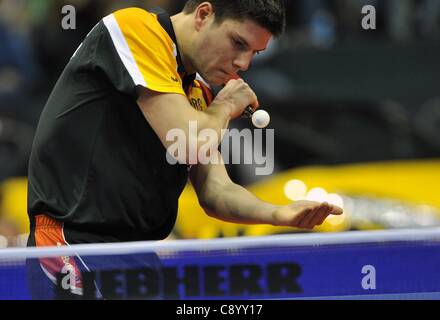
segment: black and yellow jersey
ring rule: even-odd
[[[101,20],[92,30],[70,60],[55,86],[44,108],[38,126],[29,163],[28,210],[32,227],[35,215],[45,214],[63,223],[70,240],[75,243],[149,240],[164,239],[172,229],[176,219],[178,199],[187,181],[188,167],[184,165],[170,165],[166,159],[166,150],[146,120],[137,104],[137,87],[141,86],[157,92],[186,95],[195,108],[204,110],[212,97],[208,97],[200,82],[194,79],[195,75],[186,75],[180,56],[171,22],[168,15],[163,12],[151,12],[136,8],[128,8],[114,13]]]

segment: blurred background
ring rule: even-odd
[[[261,104],[272,116],[270,128],[275,129],[275,173],[269,177],[256,176],[254,165],[229,165],[228,170],[234,181],[247,186],[262,199],[278,204],[285,204],[298,199],[329,201],[344,207],[345,215],[330,219],[314,232],[403,228],[423,228],[440,225],[440,0],[286,0],[288,12],[287,34],[272,43],[268,51],[257,57],[250,70],[242,75],[257,92]],[[158,5],[175,14],[183,7],[184,0],[167,1],[37,0],[0,0],[0,246],[23,246],[29,229],[26,209],[27,163],[38,118],[54,84],[73,53],[93,26],[103,17],[116,9],[133,6],[147,8]],[[275,228],[268,226],[245,226],[218,222],[204,215],[192,189],[189,185],[180,198],[179,217],[173,234],[173,238],[207,238],[300,232],[291,228]],[[362,30],[362,6],[374,5],[377,11],[377,30]],[[63,30],[61,9],[66,3],[76,8],[76,30]],[[249,121],[238,120],[232,125],[238,128],[251,128]]]

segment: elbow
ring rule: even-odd
[[[221,211],[219,204],[222,200],[221,199],[221,185],[217,182],[212,181],[209,185],[205,187],[198,191],[197,195],[199,204],[208,216],[214,218],[219,218],[219,211]]]
[[[209,200],[208,201],[206,197],[199,197],[199,204],[201,207],[209,217],[216,218],[215,209],[215,208]]]

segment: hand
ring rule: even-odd
[[[217,95],[213,103],[214,103],[224,106],[222,105],[226,105],[230,108],[229,112],[232,119],[240,117],[246,108],[246,107],[250,105],[256,110],[259,106],[258,100],[256,95],[246,82],[241,79],[234,79],[229,81],[226,85]]]
[[[274,213],[275,225],[280,226],[289,226],[312,230],[316,226],[321,225],[329,215],[341,215],[344,211],[337,206],[326,203],[327,202],[322,203],[302,200],[303,201],[297,201],[289,205],[277,208]]]

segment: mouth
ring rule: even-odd
[[[239,78],[236,72],[228,72],[223,69],[219,69],[216,69],[216,78],[219,80],[215,81],[221,84],[225,84],[230,81],[230,80]]]
[[[218,69],[217,72],[217,77],[221,83],[226,83],[228,80],[229,82],[230,76],[231,78],[230,74],[225,71],[221,69]]]
[[[221,69],[219,70],[227,80],[228,81],[233,79],[237,79],[240,78],[236,72],[227,72],[224,70]]]
[[[219,69],[219,70],[222,74],[226,76],[230,76],[230,73],[227,72],[222,69]]]
[[[237,73],[236,71],[227,72],[224,70],[220,69],[220,71],[229,79],[227,80],[235,79],[239,79],[240,77]]]

